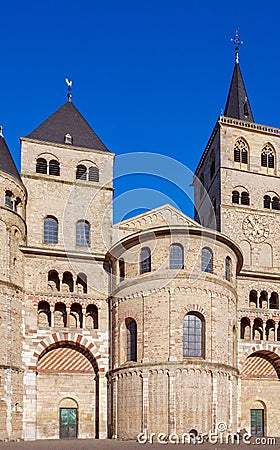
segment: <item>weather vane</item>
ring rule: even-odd
[[[72,96],[71,92],[72,90],[72,81],[67,78],[65,78],[66,83],[68,87],[67,88],[68,92],[67,96],[68,98],[68,102],[71,102]]]
[[[237,28],[235,32],[235,37],[233,38],[231,38],[231,43],[232,41],[235,45],[235,59],[236,63],[239,63],[239,46],[243,44],[244,42],[240,40],[239,35],[239,28]]]

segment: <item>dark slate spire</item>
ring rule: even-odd
[[[108,152],[109,151],[71,101],[69,101],[63,105],[32,132],[26,136],[28,138],[38,140],[40,141],[79,147]],[[68,134],[68,139],[64,138]]]
[[[234,118],[251,122],[254,122],[254,120],[243,79],[240,68],[239,63],[236,61],[229,91],[225,109],[224,116]]]
[[[231,39],[235,46],[235,65],[228,96],[224,113],[224,116],[234,118],[251,122],[254,122],[254,120],[248,97],[239,64],[239,46],[243,44],[239,37],[239,29],[237,28],[235,33],[235,37]]]
[[[2,134],[2,127],[0,127],[1,128],[0,135],[0,171],[7,173],[17,180],[18,182],[22,183],[20,176],[14,162],[8,147],[4,138]]]

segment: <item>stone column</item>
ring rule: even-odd
[[[143,380],[142,389],[142,432],[146,431],[148,427],[148,421],[149,397],[149,393],[148,386],[149,380],[148,373],[143,373],[142,380]]]
[[[169,400],[168,398],[169,404],[169,417],[168,419],[169,429],[168,431],[169,435],[176,433],[177,429],[176,422],[176,387],[175,385],[176,381],[175,374],[172,370],[169,373]]]
[[[36,370],[29,370],[24,373],[23,383],[25,392],[24,391],[23,404],[23,440],[35,440],[37,437],[36,423],[37,415],[37,397],[36,393],[37,387]]]
[[[55,306],[50,306],[50,310],[51,322],[51,326],[53,329],[54,325],[54,316]]]
[[[102,439],[106,439],[107,437],[107,379],[104,372],[99,372],[99,438]]]
[[[70,326],[70,312],[71,308],[70,306],[66,306],[66,327],[69,328]]]
[[[82,306],[82,319],[81,328],[84,329],[85,327],[85,323],[86,311],[86,307],[84,306]]]

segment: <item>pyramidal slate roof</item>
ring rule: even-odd
[[[254,122],[254,120],[252,112],[248,98],[245,86],[240,67],[238,62],[236,62],[235,65],[228,96],[224,113],[224,116],[238,119],[251,122]]]
[[[53,143],[85,148],[108,152],[109,151],[85,119],[71,101],[68,101],[49,117],[45,121],[29,134],[25,137],[36,140]],[[65,144],[65,135],[69,133],[72,137],[72,144]]]
[[[1,134],[0,136],[0,171],[6,172],[22,184],[22,182],[20,176],[13,159],[6,142],[3,136]]]

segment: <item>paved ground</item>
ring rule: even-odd
[[[194,445],[186,444],[180,444],[176,445],[172,444],[149,444],[151,443],[142,444],[135,442],[127,441],[105,440],[98,440],[91,439],[87,440],[46,440],[27,442],[0,442],[0,449],[13,450],[92,450],[125,450],[156,449],[156,450],[163,449],[169,450],[179,448],[179,449],[198,450],[215,450],[226,449],[247,450],[251,448],[246,443],[234,444],[236,445],[228,444],[229,445],[223,444],[207,443]],[[257,448],[261,449],[263,448],[280,449],[280,438],[273,443],[259,443]],[[251,443],[253,445],[258,445],[252,438]]]

